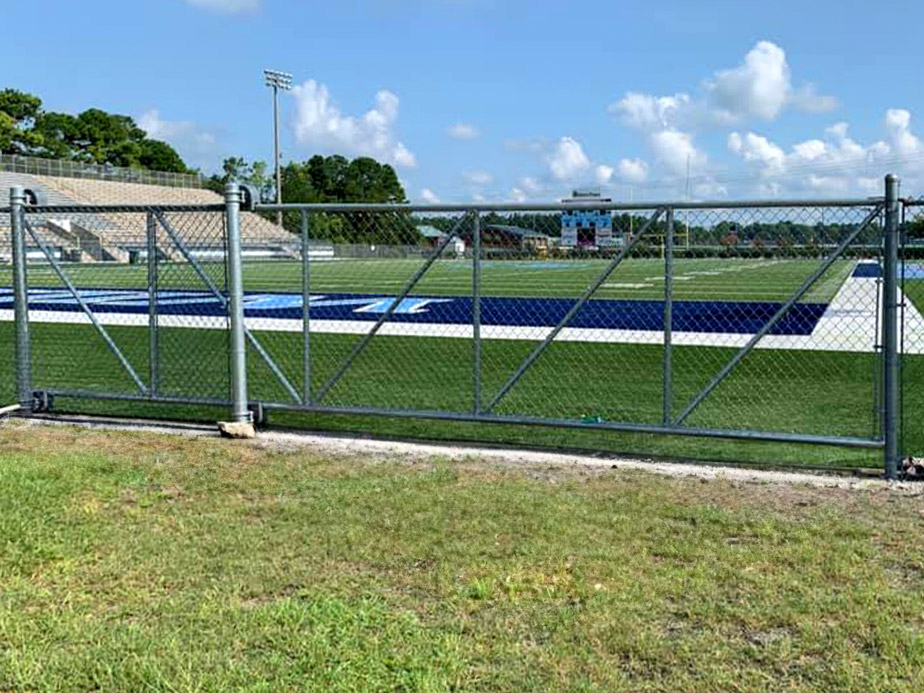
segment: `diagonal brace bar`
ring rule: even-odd
[[[585,291],[579,299],[555,326],[542,342],[535,348],[487,406],[482,411],[488,413],[502,400],[530,367],[548,347],[556,337],[579,311],[652,227],[664,212],[666,208],[658,208],[640,229],[634,239],[624,246],[621,251]]]
[[[878,204],[857,227],[844,239],[815,272],[806,279],[794,295],[783,304],[773,316],[735,355],[712,380],[690,403],[682,412],[675,421],[675,425],[681,425],[692,413],[738,365],[744,357],[748,355],[762,338],[767,335],[843,253],[846,248],[879,216],[882,210],[882,205]]]
[[[67,288],[100,336],[135,384],[141,394],[147,396],[150,392],[131,364],[113,340],[106,329],[97,319],[93,312],[84,300],[77,289],[63,270],[46,245],[40,238],[28,220],[24,219],[24,225],[29,234],[42,252],[57,276]]]
[[[466,212],[446,235],[434,252],[409,280],[400,293],[372,327],[355,346],[336,372],[319,391],[315,399],[316,404],[321,402],[329,392],[346,373],[355,359],[366,347],[385,322],[389,320],[403,301],[418,282],[440,256],[451,240],[456,236],[457,232],[470,214]]]
[[[228,308],[228,299],[218,287],[188,250],[182,240],[170,224],[161,210],[155,210],[154,214],[159,222],[185,259],[194,270],[200,279],[214,296],[219,300],[224,309]],[[301,396],[276,363],[249,329],[245,325],[244,330],[246,339],[260,356],[279,381],[290,397],[297,402],[301,402]]]

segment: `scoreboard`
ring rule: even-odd
[[[619,239],[614,238],[612,216],[608,210],[583,209],[563,210],[561,218],[561,246],[571,248],[604,248],[619,245]],[[598,193],[581,193],[576,190],[571,198],[562,201],[566,203],[611,202],[607,199],[602,199]]]

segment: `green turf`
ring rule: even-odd
[[[493,468],[477,460],[456,463],[329,456],[312,449],[262,449],[230,441],[16,425],[0,427],[0,691],[511,691],[920,691],[924,685],[922,501],[911,495],[664,478],[639,472]]]
[[[752,353],[687,422],[693,426],[858,436],[873,435],[875,358],[870,354],[760,350]],[[553,345],[496,410],[499,414],[657,424],[662,419],[661,347],[645,345],[562,343]],[[880,463],[878,452],[772,444],[758,444],[642,435],[422,421],[272,414],[271,423],[401,435],[590,448],[638,454],[748,461],[877,467]],[[472,409],[471,341],[462,339],[377,337],[324,402],[332,405],[468,412]],[[134,393],[131,381],[89,326],[33,324],[34,387]],[[228,397],[227,335],[217,330],[161,329],[160,395],[187,397]],[[675,415],[726,361],[734,350],[698,347],[674,347],[674,411]],[[532,347],[532,342],[486,341],[483,348],[483,401],[489,401]],[[312,343],[313,392],[320,389],[355,343],[356,336],[315,334]],[[301,337],[297,333],[256,333],[296,388],[301,391]],[[288,395],[252,349],[248,354],[250,394],[254,400],[288,402]],[[148,381],[147,332],[140,328],[112,327],[111,334],[144,379]],[[181,411],[108,404],[94,406],[91,410],[154,415],[184,415]],[[0,343],[7,353],[13,351],[11,325],[0,325]],[[918,431],[910,431],[909,444],[924,449]],[[60,408],[88,409],[87,403],[61,402]],[[588,363],[607,364],[588,375]],[[915,399],[906,403],[916,411],[921,404]]]
[[[796,259],[779,260],[711,259],[676,259],[674,295],[679,300],[785,301],[819,265],[819,261]],[[482,264],[483,295],[563,297],[578,297],[606,267],[606,260],[558,261],[487,261]],[[422,264],[422,259],[370,259],[312,263],[311,270],[311,292],[366,293],[394,294],[400,291]],[[600,298],[657,299],[664,297],[663,260],[628,258],[617,268],[595,295]],[[146,288],[148,271],[144,265],[70,265],[66,272],[75,285],[85,288]],[[255,291],[301,292],[302,268],[299,261],[252,261],[244,263],[245,290]],[[416,294],[471,295],[472,263],[468,260],[446,260],[437,261],[414,289]],[[805,302],[828,302],[856,264],[851,260],[840,261],[806,294]],[[187,264],[163,263],[160,269],[160,288],[203,289],[203,285]],[[36,287],[61,285],[50,267],[30,267],[30,285]],[[223,286],[225,266],[213,263],[203,265],[211,277]],[[0,285],[9,284],[9,270],[0,271]]]

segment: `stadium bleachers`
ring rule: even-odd
[[[59,218],[49,215],[33,225],[42,240],[64,257],[82,262],[103,261],[128,262],[132,251],[143,251],[146,247],[147,214],[98,211],[78,214],[69,213]],[[43,192],[50,205],[87,206],[130,205],[213,205],[222,203],[222,196],[211,190],[5,172],[0,170],[0,195],[16,184]],[[293,235],[255,213],[247,212],[241,214],[242,239],[245,250],[260,254],[292,255],[297,241]],[[173,228],[191,251],[221,243],[221,233],[215,231],[220,217],[213,213],[195,216],[174,213],[170,216]],[[162,230],[159,234],[159,246],[162,252],[172,259],[179,259],[179,254]],[[9,217],[0,219],[0,247],[9,247]]]

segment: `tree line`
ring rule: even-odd
[[[153,139],[128,116],[113,114],[94,108],[88,109],[76,115],[45,110],[41,99],[35,95],[9,88],[0,90],[0,153],[88,163],[182,173],[191,172],[176,151],[167,143]]]
[[[130,117],[93,108],[74,114],[45,110],[41,97],[7,87],[0,91],[0,153],[178,173],[203,173],[186,164],[178,153],[167,143],[153,139]],[[284,200],[295,202],[367,202],[400,203],[407,201],[405,192],[393,168],[368,157],[361,157],[351,160],[339,155],[325,156],[316,155],[303,162],[292,161],[282,168],[282,190]],[[243,157],[230,157],[224,160],[220,171],[204,177],[205,186],[221,193],[227,182],[233,181],[256,186],[265,202],[275,198],[274,173],[264,161],[248,162]]]

